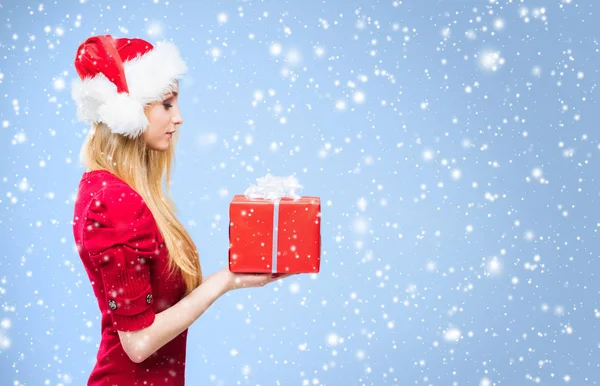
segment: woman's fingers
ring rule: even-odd
[[[282,279],[286,278],[290,276],[291,276],[296,274],[288,273],[274,273],[276,274],[272,274],[271,277],[272,278],[275,280]]]
[[[272,282],[294,275],[289,273],[268,273],[246,274],[238,274],[234,273],[234,283],[233,288],[253,287],[262,286],[266,285]]]

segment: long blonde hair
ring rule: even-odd
[[[113,133],[105,123],[94,123],[81,150],[81,160],[88,170],[106,170],[124,181],[140,195],[150,210],[164,239],[168,251],[169,261],[168,267],[171,274],[175,273],[179,269],[187,288],[186,294],[199,286],[202,280],[202,274],[197,248],[188,233],[175,215],[176,209],[171,196],[170,185],[171,168],[174,157],[174,150],[178,131],[174,134],[169,147],[166,151],[156,151],[147,147],[143,134],[133,139],[120,134]],[[162,185],[164,180],[166,187],[166,195]]]

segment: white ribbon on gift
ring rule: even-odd
[[[269,173],[265,177],[257,178],[257,185],[251,185],[244,193],[245,197],[250,199],[255,198],[261,198],[271,200],[275,200],[284,197],[298,198],[301,196],[296,193],[296,189],[302,189],[302,187],[293,176],[280,177],[274,176]]]
[[[252,185],[244,191],[244,196],[248,199],[261,199],[272,200],[274,204],[273,233],[272,264],[272,273],[277,273],[277,249],[278,227],[278,221],[279,203],[282,197],[288,197],[296,199],[302,196],[295,192],[303,188],[293,176],[279,177],[267,173],[267,175],[256,179],[257,185]]]

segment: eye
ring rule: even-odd
[[[165,109],[165,110],[169,110],[169,108],[173,107],[173,105],[169,103],[163,103],[163,105]]]

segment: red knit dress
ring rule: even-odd
[[[101,313],[101,340],[96,362],[88,381],[88,385],[145,385],[184,385],[187,329],[140,364],[133,363],[124,351],[117,331],[135,331],[150,326],[153,322],[156,314],[177,303],[185,295],[185,285],[180,273],[169,277],[167,272],[168,253],[153,216],[139,194],[123,181],[107,171],[99,170],[84,173],[81,180],[75,205],[73,225],[74,236],[80,257],[88,275]]]

